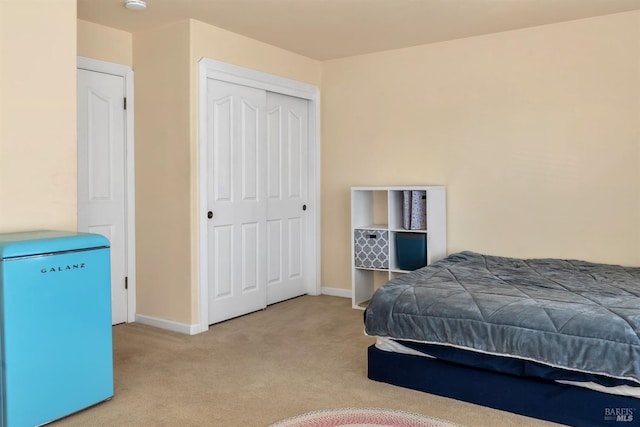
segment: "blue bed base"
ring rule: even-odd
[[[583,388],[530,378],[520,377],[477,369],[440,360],[425,357],[382,351],[373,345],[368,348],[368,377],[373,380],[485,406],[531,417],[574,426],[622,427],[640,426],[640,399],[629,397],[612,395]]]

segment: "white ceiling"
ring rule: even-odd
[[[134,33],[172,22],[191,18],[286,49],[317,60],[324,60],[504,31],[639,9],[640,0],[147,0],[147,10],[136,12],[125,9],[123,0],[77,0],[78,18]]]

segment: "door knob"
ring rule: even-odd
[[[212,211],[208,211],[207,215],[208,219],[212,219],[213,217],[213,213]]]
[[[302,210],[305,211],[306,211],[307,207],[307,206],[305,203],[302,207]]]

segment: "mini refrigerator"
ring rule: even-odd
[[[113,371],[109,241],[101,235],[53,231],[18,232],[0,235],[0,427],[18,427],[42,425],[71,414],[113,397]]]

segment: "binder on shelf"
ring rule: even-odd
[[[403,228],[407,230],[411,230],[411,191],[405,190],[403,192]]]
[[[422,230],[426,229],[426,191],[412,191],[411,218],[411,230]]]

